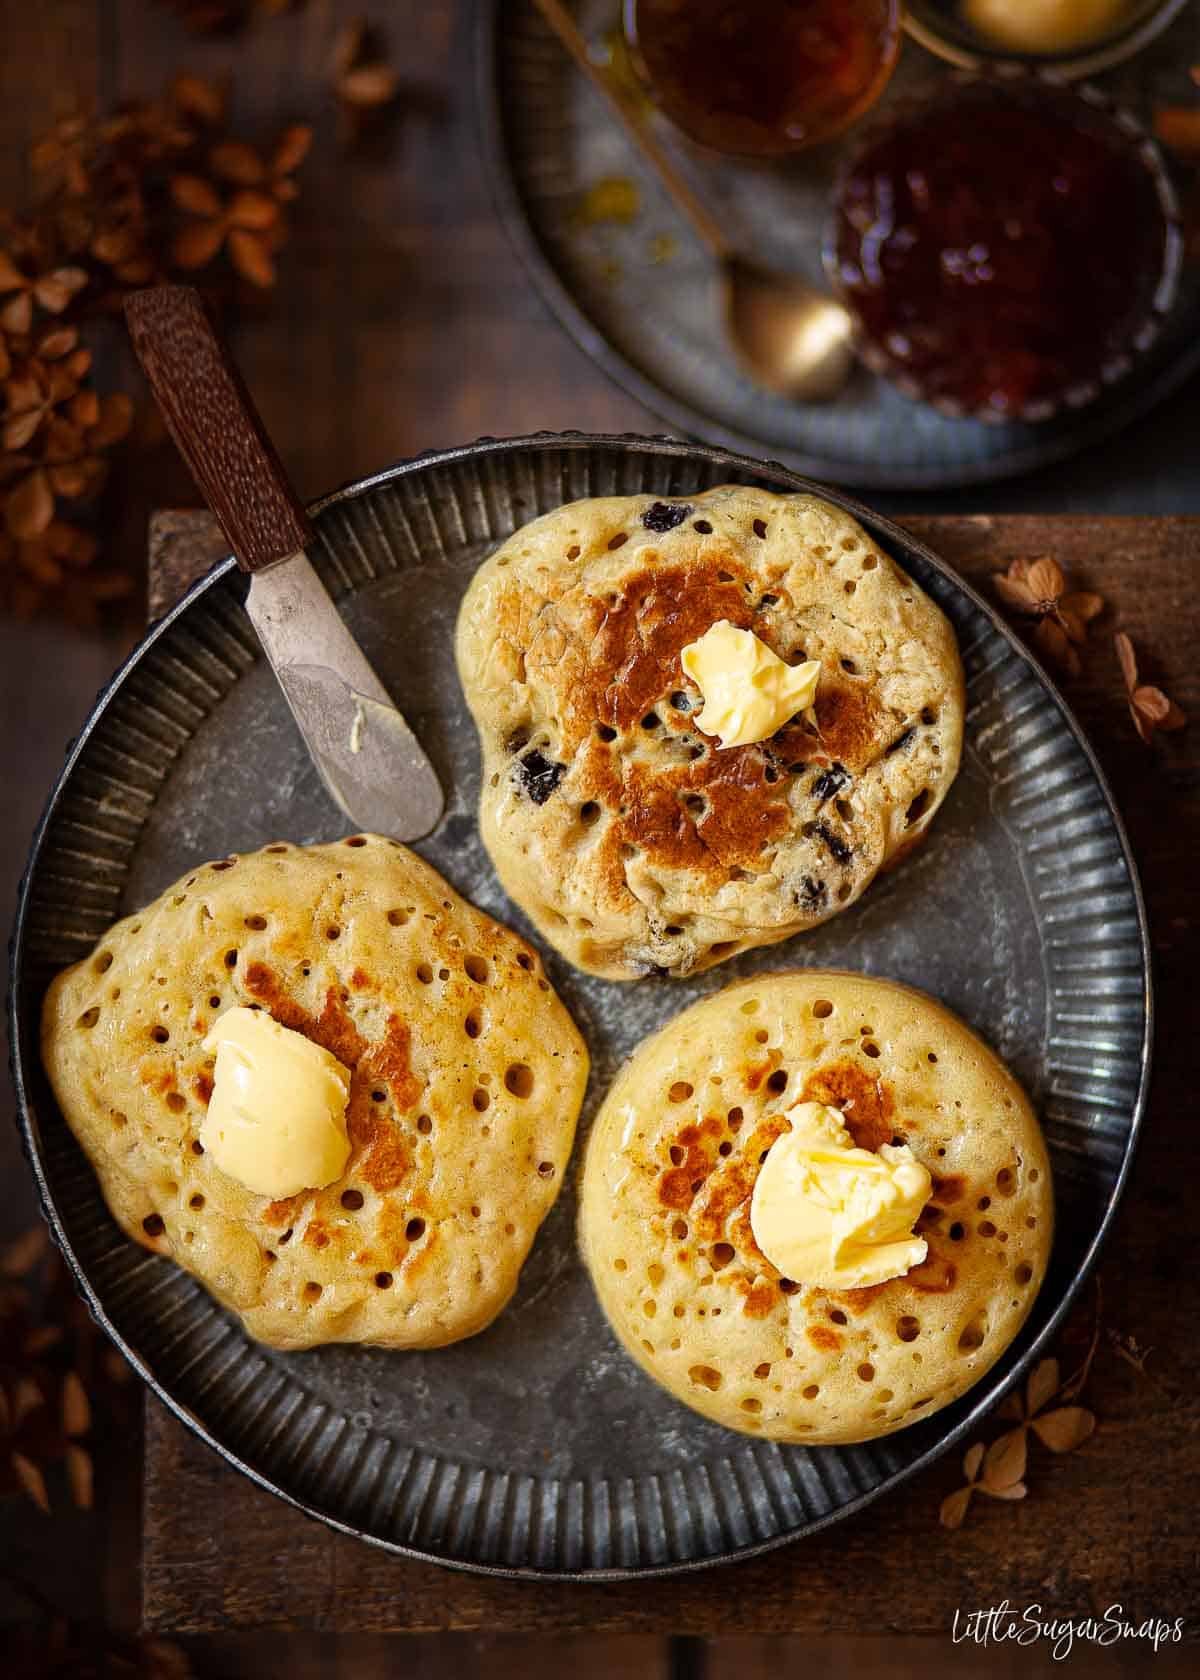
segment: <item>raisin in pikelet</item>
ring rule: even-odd
[[[517,762],[518,771],[526,791],[535,804],[543,805],[555,790],[565,771],[564,764],[549,761],[538,751],[532,750],[521,757]]]
[[[850,784],[851,778],[844,766],[835,762],[831,767],[821,772],[813,781],[810,792],[814,799],[823,802],[834,796]]]
[[[669,532],[683,523],[693,511],[691,504],[670,504],[659,501],[652,504],[642,515],[643,526],[648,530],[658,534]]]

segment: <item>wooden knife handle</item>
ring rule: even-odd
[[[199,293],[193,287],[169,285],[143,289],[128,296],[124,306],[131,340],[168,427],[203,496],[216,517],[243,571],[258,571],[307,547],[313,535],[308,518],[290,483],[242,379]]]

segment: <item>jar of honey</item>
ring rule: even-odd
[[[1134,120],[1089,86],[1073,90],[1036,75],[1000,74],[962,79],[934,100],[901,105],[873,128],[843,167],[826,254],[832,287],[856,316],[862,359],[908,393],[955,415],[994,420],[1044,420],[1064,406],[1080,407],[1126,373],[1155,337],[1176,296],[1181,252],[1177,203],[1162,160]]]
[[[661,110],[689,137],[716,152],[769,159],[796,152],[838,134],[874,104],[889,81],[900,46],[900,0],[626,0],[626,31],[634,61]]]

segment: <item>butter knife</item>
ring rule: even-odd
[[[306,553],[315,536],[242,380],[197,290],[183,286],[158,286],[135,292],[126,301],[125,312],[132,343],[174,440],[250,583],[245,607],[327,791],[354,827],[411,841],[430,832],[443,813],[443,793],[431,763],[347,627]]]

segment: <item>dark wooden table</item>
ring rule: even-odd
[[[958,1483],[957,1461],[944,1461],[852,1520],[759,1560],[658,1583],[535,1586],[460,1574],[394,1557],[311,1522],[229,1469],[154,1402],[147,1400],[143,1596],[144,1624],[155,1631],[210,1632],[278,1625],[324,1632],[463,1630],[663,1634],[946,1635],[957,1611],[1008,1601],[1059,1616],[1096,1614],[1118,1601],[1134,1616],[1190,1616],[1199,1609],[1195,1513],[1200,1499],[1200,1281],[1195,1259],[1195,1081],[1189,1058],[1196,1036],[1196,932],[1200,903],[1200,674],[1197,670],[1195,592],[1200,583],[1200,519],[983,517],[907,519],[907,525],[986,591],[989,573],[1015,556],[1054,553],[1078,584],[1101,590],[1110,604],[1086,648],[1084,674],[1066,690],[1113,783],[1141,867],[1153,934],[1159,1013],[1156,1087],[1135,1175],[1101,1268],[1105,1328],[1153,1349],[1147,1381],[1119,1357],[1105,1334],[1087,1397],[1101,1422],[1095,1438],[1069,1459],[1035,1449],[1027,1502],[1017,1506],[977,1499],[960,1533],[938,1527],[938,1502]],[[1192,728],[1147,750],[1137,739],[1123,703],[1110,632],[1119,623],[1142,650],[1145,680],[1162,680],[1195,720]],[[151,611],[159,612],[224,551],[204,514],[165,514],[157,519],[152,542]],[[1087,1301],[1067,1338],[1078,1356],[1093,1302]]]
[[[225,1633],[270,1627],[227,1664],[240,1674],[335,1672],[344,1649],[365,1680],[363,1648],[314,1638],[310,1631],[441,1628],[534,1631],[513,1656],[471,1665],[418,1638],[404,1644],[404,1673],[543,1673],[564,1665],[578,1675],[666,1673],[667,1650],[655,1630],[754,1632],[764,1637],[712,1647],[709,1679],[766,1680],[796,1666],[774,1633],[804,1632],[806,1664],[835,1652],[861,1676],[898,1676],[948,1661],[952,1611],[1011,1599],[1064,1615],[1121,1601],[1136,1614],[1195,1614],[1200,1291],[1191,1240],[1194,1089],[1188,1066],[1199,1026],[1195,986],[1200,725],[1195,639],[1200,533],[1195,522],[1079,520],[1062,523],[962,520],[918,527],[972,577],[1011,555],[1052,548],[1108,597],[1142,650],[1148,677],[1163,679],[1196,720],[1189,732],[1146,752],[1120,706],[1106,622],[1070,695],[1115,785],[1143,872],[1154,930],[1160,1024],[1157,1087],[1133,1184],[1103,1265],[1107,1325],[1154,1348],[1151,1387],[1106,1349],[1098,1357],[1091,1397],[1102,1426],[1085,1450],[1058,1463],[1040,1454],[1024,1507],[978,1501],[958,1537],[938,1529],[936,1505],[957,1479],[949,1463],[830,1533],[752,1564],[646,1587],[562,1588],[509,1585],[409,1564],[336,1537],[255,1490],[151,1404],[146,1415],[144,1621],[153,1630]],[[282,454],[305,496],[425,448],[544,427],[661,432],[663,424],[607,382],[548,317],[508,245],[488,199],[476,143],[467,38],[477,0],[401,0],[373,8],[404,81],[399,119],[351,159],[341,153],[327,69],[335,27],[363,9],[355,0],[313,0],[232,39],[192,37],[174,6],[138,0],[8,0],[0,59],[0,187],[5,205],[20,202],[28,143],[72,96],[98,104],[155,93],[178,68],[233,77],[237,132],[268,139],[287,121],[312,121],[317,132],[272,308],[240,331],[236,352]],[[1200,507],[1200,489],[1188,471],[1200,401],[1186,395],[1112,445],[1023,487],[986,487],[969,506]],[[142,542],[147,511],[192,500],[186,477],[164,447],[122,478],[130,541]],[[196,521],[172,516],[152,583],[159,606],[197,566]],[[597,1629],[631,1633],[615,1659]],[[563,1645],[548,1637],[556,1628],[587,1636]],[[890,1630],[912,1636],[897,1659]],[[102,1545],[125,1557],[109,1526]],[[1085,1672],[1111,1674],[1098,1653]]]

